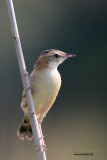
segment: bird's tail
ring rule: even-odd
[[[30,116],[26,115],[25,116],[19,128],[18,129],[17,134],[20,138],[20,140],[24,140],[24,138],[27,138],[28,140],[32,140],[33,136],[32,130],[29,117]]]

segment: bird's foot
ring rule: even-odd
[[[44,136],[43,136],[39,139],[43,142],[42,143],[41,147],[43,147],[43,150],[47,150],[46,145],[44,140]]]

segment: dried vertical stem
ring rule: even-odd
[[[22,80],[24,88],[25,92],[26,90],[27,99],[27,103],[29,114],[31,125],[33,132],[34,141],[38,157],[38,160],[46,160],[46,157],[45,152],[42,146],[42,143],[39,130],[38,124],[35,112],[34,105],[32,100],[32,96],[31,93],[29,80],[28,73],[27,73],[24,59],[22,49],[20,40],[18,30],[15,14],[12,0],[6,0],[7,5],[8,9],[9,16],[11,25],[12,33],[15,45],[16,51],[16,53],[17,57],[20,70]]]

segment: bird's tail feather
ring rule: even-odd
[[[28,140],[32,140],[33,136],[32,130],[29,118],[28,114],[27,116],[26,114],[19,128],[18,129],[17,134],[20,138],[20,140],[24,140],[24,138],[27,138]]]

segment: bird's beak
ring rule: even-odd
[[[67,57],[69,57],[67,58],[74,57],[77,55],[73,54],[68,55],[67,53]]]

